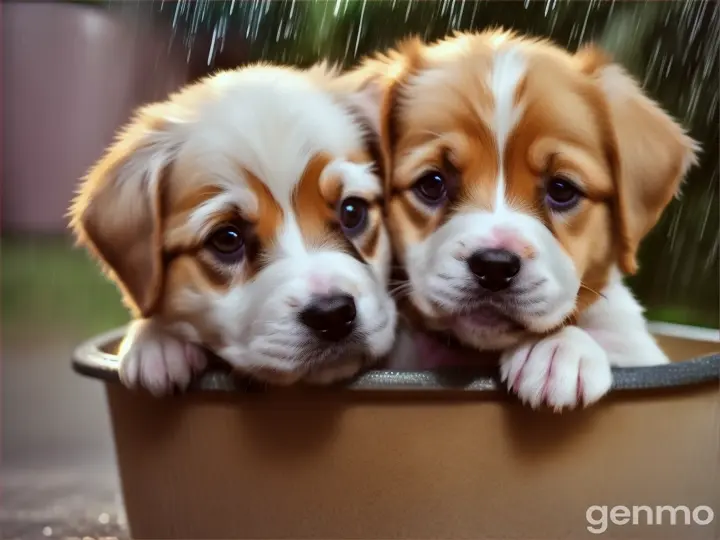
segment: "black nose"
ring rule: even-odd
[[[487,290],[494,292],[507,288],[511,283],[514,277],[519,273],[521,266],[521,260],[517,255],[509,251],[501,249],[486,249],[474,253],[467,259],[467,263],[471,271],[477,278],[480,285]]]
[[[318,297],[313,300],[311,304],[302,311],[299,316],[302,323],[312,330],[320,338],[327,341],[339,341],[350,335],[353,330],[356,317],[356,308],[353,296],[341,294]]]

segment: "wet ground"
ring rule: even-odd
[[[0,538],[29,540],[52,538],[127,538],[110,428],[102,385],[74,374],[70,367],[70,356],[76,341],[9,344],[4,340],[2,352],[2,464],[0,468],[2,488],[0,510]]]

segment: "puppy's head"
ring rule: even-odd
[[[322,382],[352,375],[366,362],[384,355],[392,345],[396,310],[385,289],[390,265],[390,244],[382,222],[381,185],[365,140],[365,129],[352,111],[366,99],[361,90],[353,92],[335,85],[335,75],[321,66],[307,71],[278,67],[255,66],[216,75],[171,96],[168,101],[144,107],[88,175],[70,212],[77,237],[102,261],[137,316],[159,318],[178,336],[206,346],[240,369],[270,382],[289,383],[305,378]]]
[[[430,46],[411,41],[389,57],[370,61],[359,70],[382,71],[377,67],[385,62],[387,92],[380,122],[387,164],[388,224],[394,248],[409,278],[409,301],[430,328],[452,331],[461,341],[478,348],[499,349],[512,345],[528,333],[546,333],[564,324],[595,300],[614,266],[634,273],[637,247],[677,190],[686,171],[695,160],[696,145],[671,118],[645,95],[625,71],[591,48],[572,55],[546,42],[522,38],[503,32],[460,35]]]

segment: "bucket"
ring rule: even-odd
[[[549,540],[594,538],[691,540],[720,538],[720,340],[717,332],[654,324],[653,332],[674,363],[654,367],[614,369],[614,389],[594,407],[562,414],[531,410],[519,403],[498,384],[496,373],[485,371],[406,372],[370,371],[347,386],[322,388],[266,388],[219,369],[204,374],[185,394],[161,399],[119,385],[115,350],[125,329],[113,331],[82,344],[74,354],[74,370],[105,384],[129,528],[133,538],[336,539],[458,539]]]

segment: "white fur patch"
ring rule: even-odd
[[[622,276],[618,269],[613,269],[608,285],[602,291],[602,296],[579,316],[577,323],[583,329],[605,350],[612,365],[622,367],[648,366],[668,363],[670,361],[649,332],[643,309],[622,280]]]
[[[362,127],[340,108],[331,95],[316,86],[302,73],[276,67],[255,66],[215,76],[207,81],[209,91],[216,96],[199,105],[193,126],[184,125],[184,141],[179,159],[187,156],[201,170],[218,178],[237,178],[237,166],[241,165],[263,181],[277,202],[285,209],[289,209],[292,191],[310,159],[318,153],[325,152],[335,156],[345,156],[362,147]]]
[[[281,258],[294,258],[299,262],[308,256],[308,246],[306,246],[301,230],[298,224],[294,213],[288,212],[285,217],[282,228],[279,232],[276,242],[276,257]]]
[[[210,232],[208,227],[212,225],[212,217],[220,213],[230,211],[236,208],[251,214],[257,211],[257,201],[252,191],[244,187],[235,185],[228,190],[208,199],[200,204],[190,214],[187,225],[199,236],[204,237]]]
[[[346,198],[352,196],[358,196],[367,199],[372,199],[378,196],[382,193],[382,186],[380,180],[372,174],[371,168],[373,164],[369,163],[358,164],[344,160],[335,160],[328,165],[323,172],[323,178],[334,176],[336,175],[342,178],[343,184],[342,198]]]
[[[498,155],[498,176],[496,180],[497,189],[495,207],[496,211],[504,208],[507,203],[505,195],[505,179],[504,156],[506,143],[510,134],[516,125],[523,111],[522,103],[515,103],[515,90],[524,77],[526,70],[526,61],[518,47],[506,46],[500,48],[495,52],[493,66],[488,83],[494,99],[493,129],[496,140]]]

